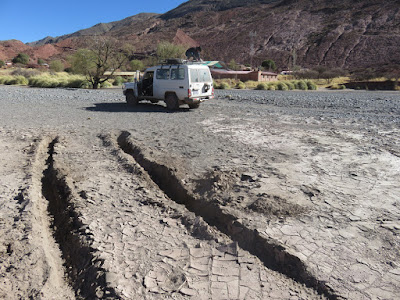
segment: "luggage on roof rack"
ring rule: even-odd
[[[167,59],[161,64],[163,65],[168,64],[166,65],[171,65],[186,64],[187,62],[188,61],[178,58],[169,58],[171,59]]]

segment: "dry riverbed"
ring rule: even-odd
[[[182,107],[178,112],[168,113],[163,104],[142,103],[134,109],[127,106],[120,90],[40,89],[0,86],[0,298],[15,299],[188,299],[395,299],[400,291],[400,94],[395,92],[317,92],[217,91],[217,99],[202,104],[199,109],[192,110]]]

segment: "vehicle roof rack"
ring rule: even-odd
[[[161,63],[163,64],[161,65],[178,65],[187,63],[187,61],[182,59],[176,58],[169,58],[171,59],[167,59]]]
[[[191,64],[202,64],[205,62],[201,61],[190,61],[179,58],[170,58],[165,60],[160,64],[163,65],[174,65]]]

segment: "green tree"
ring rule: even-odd
[[[63,71],[65,66],[64,65],[61,60],[55,60],[50,62],[50,66],[49,66],[52,71],[57,72],[61,72]]]
[[[288,62],[289,69],[291,69],[293,71],[298,71],[300,68],[300,66],[297,66],[297,53],[296,49],[293,49],[289,58],[289,64]]]
[[[13,63],[28,64],[29,60],[30,60],[30,58],[27,54],[23,53],[19,53],[16,57],[14,57],[12,61]]]
[[[5,62],[2,60],[0,60],[0,68],[1,68],[5,66]]]
[[[264,60],[261,65],[265,70],[271,71],[275,71],[276,69],[276,65],[274,61],[270,59],[266,60]]]
[[[69,57],[69,63],[70,61],[72,72],[80,74],[84,74],[94,89],[97,89],[98,87],[109,79],[113,77],[115,71],[123,66],[129,56],[133,51],[132,47],[119,43],[116,39],[109,37],[100,37],[96,36],[88,41],[88,46],[84,49],[80,49],[73,55]],[[107,75],[104,73],[108,71]]]
[[[232,70],[239,70],[239,66],[238,65],[234,59],[230,59],[232,60],[228,63],[228,68]]]
[[[143,61],[139,60],[132,60],[130,63],[130,69],[133,71],[139,70],[142,71],[145,69],[145,65],[144,65]]]
[[[154,66],[158,64],[157,58],[154,56],[149,56],[147,57],[143,60],[143,62],[145,67],[149,67]]]
[[[376,70],[372,68],[365,68],[367,69],[363,69],[355,70],[351,76],[353,80],[362,81],[367,81],[377,77],[378,76]]]
[[[157,45],[156,55],[160,61],[171,58],[184,58],[185,51],[185,47],[181,45],[177,45],[169,42],[162,42]]]
[[[40,65],[44,65],[46,62],[42,59],[40,57],[37,61],[38,64]]]

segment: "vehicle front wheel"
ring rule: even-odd
[[[190,109],[195,109],[199,108],[200,104],[201,103],[191,103],[193,104],[188,104]]]
[[[179,107],[179,103],[178,99],[175,94],[170,94],[172,93],[168,94],[167,94],[165,98],[165,102],[168,109],[169,110],[177,110]]]
[[[133,91],[128,91],[126,94],[126,101],[128,104],[128,105],[132,106],[136,106],[138,103],[139,102],[137,97],[135,96]]]

